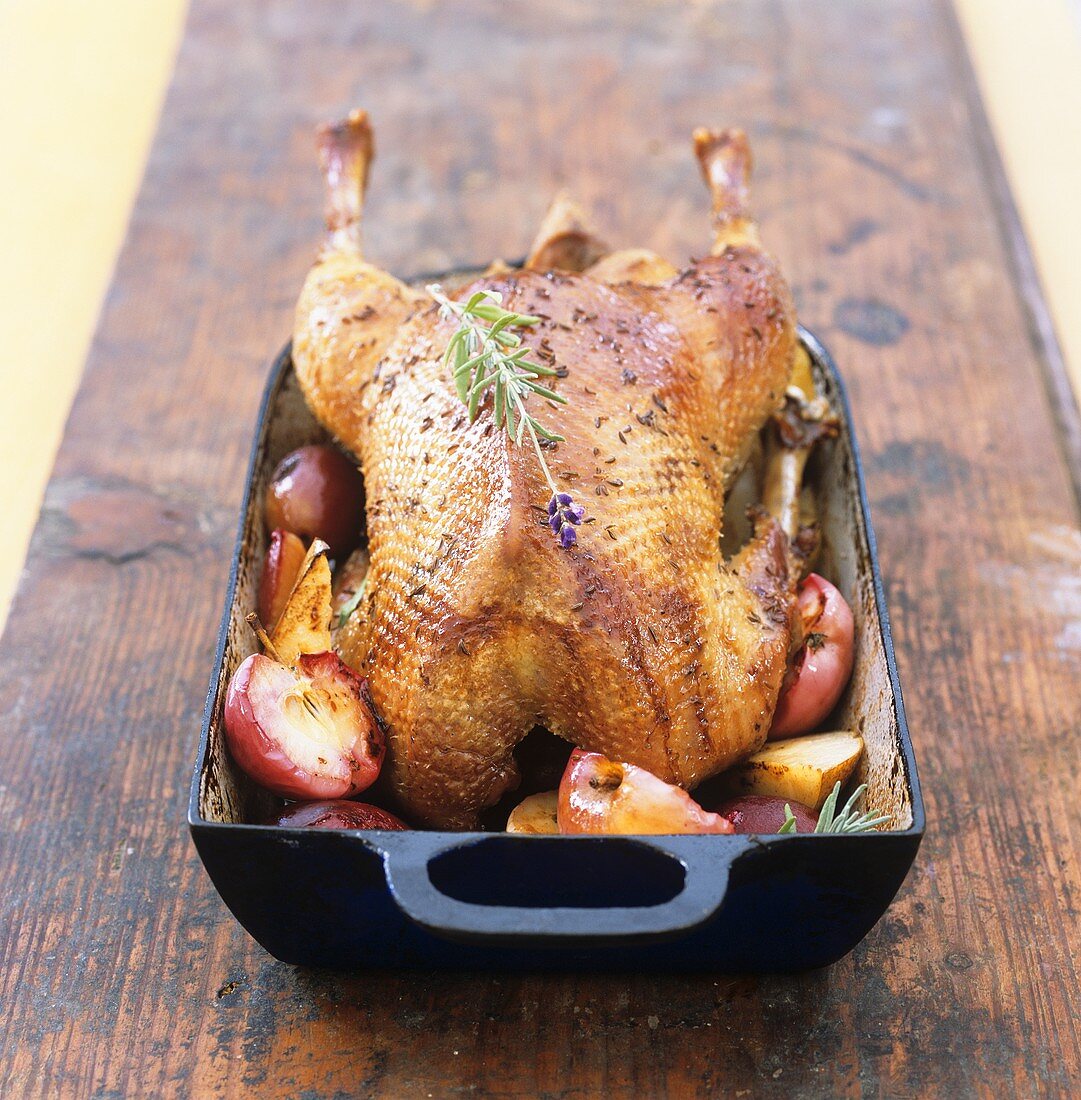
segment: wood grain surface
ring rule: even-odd
[[[1077,411],[1053,405],[1057,369],[951,11],[933,0],[595,4],[401,3],[340,6],[196,0],[153,156],[0,650],[0,1096],[491,1096],[1065,1096],[1081,1090],[1077,914],[1081,716],[1081,546],[1077,498],[1060,424]],[[649,244],[678,257],[706,247],[705,202],[687,140],[696,123],[741,123],[749,129],[759,165],[754,192],[765,235],[794,282],[803,319],[829,343],[851,385],[930,826],[915,871],[889,914],[854,954],[825,973],[758,979],[305,972],[277,963],[247,938],[216,897],[187,838],[184,809],[258,393],[315,246],[321,206],[310,127],[356,103],[373,111],[381,149],[369,201],[369,252],[402,274],[521,252],[556,184],[569,184],[618,242]]]

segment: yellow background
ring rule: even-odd
[[[6,615],[56,449],[136,192],[183,28],[185,0],[0,0],[0,88],[8,162],[0,176],[0,305],[5,351],[0,364],[0,625]],[[1081,271],[1074,255],[1081,243],[1081,146],[1072,138],[1081,105],[1081,1],[1072,0],[956,0],[991,119],[1036,257],[1075,384],[1081,393]]]

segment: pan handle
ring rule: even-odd
[[[590,838],[502,838],[489,834],[434,846],[412,843],[389,845],[382,851],[389,890],[402,911],[415,923],[430,932],[443,937],[478,942],[527,940],[556,946],[654,940],[671,937],[697,928],[716,914],[725,900],[731,865],[752,846],[746,836],[710,836]],[[486,904],[461,900],[444,892],[432,881],[430,866],[442,856],[495,841],[521,845],[521,858],[528,859],[529,844],[545,843],[601,845],[615,843],[640,846],[675,860],[683,869],[683,885],[671,899],[652,905],[603,906],[604,896],[609,887],[602,875],[596,878],[596,896],[577,906],[538,906]],[[475,873],[483,874],[487,861],[478,850]],[[567,859],[574,859],[573,849],[566,851]]]

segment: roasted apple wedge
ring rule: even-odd
[[[332,612],[331,631],[342,628],[358,607],[363,597],[370,564],[369,552],[365,546],[353,551],[345,561],[336,569],[333,581]]]
[[[844,783],[853,772],[863,751],[864,744],[860,735],[847,731],[834,731],[769,742],[761,749],[730,770],[727,775],[730,788],[739,793],[769,796],[795,801],[818,812],[837,781]]]
[[[560,832],[568,834],[654,834],[658,835],[712,833],[730,834],[735,831],[732,822],[721,815],[704,810],[685,790],[665,782],[646,770],[630,764],[614,762],[601,755],[576,749],[571,756],[559,788],[558,823]]]
[[[281,528],[276,528],[270,535],[260,577],[258,593],[258,608],[260,620],[272,631],[280,619],[305,562],[306,554],[304,544],[298,536]]]
[[[511,833],[548,835],[559,833],[558,815],[558,791],[545,791],[527,797],[512,810],[507,820],[506,831]]]
[[[282,797],[301,800],[346,798],[364,791],[378,776],[384,756],[384,733],[375,715],[366,686],[333,652],[300,654],[291,666],[265,654],[252,654],[238,668],[229,685],[223,712],[228,746],[236,762],[253,780]]]
[[[316,538],[309,548],[297,574],[297,578],[277,622],[270,633],[272,647],[283,664],[293,665],[301,654],[317,654],[331,650],[332,578],[327,553],[327,544]]]

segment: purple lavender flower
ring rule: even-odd
[[[555,493],[550,500],[548,506],[549,525],[554,534],[558,536],[562,549],[568,549],[576,544],[577,536],[575,528],[582,523],[586,510],[580,505],[575,504],[570,494],[564,493]]]

